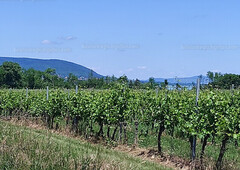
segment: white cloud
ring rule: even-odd
[[[52,44],[57,45],[62,43],[60,42],[53,41],[49,40],[45,40],[41,41],[41,43],[47,45]]]
[[[69,36],[65,38],[67,39],[65,40],[73,40],[77,39],[77,37]]]
[[[77,39],[77,37],[71,36],[67,36],[63,37],[58,38],[58,40],[56,41],[47,40],[47,39],[41,41],[41,44],[49,45],[50,44],[54,44],[55,45],[64,43],[63,42],[64,41],[69,41]],[[62,43],[61,41],[62,40]]]
[[[67,36],[59,38],[65,41],[76,40],[77,38],[78,37],[70,36]]]
[[[136,68],[143,70],[147,68],[146,66],[139,66]]]
[[[40,43],[45,44],[52,44],[52,41],[48,40],[44,40]]]

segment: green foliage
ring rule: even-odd
[[[22,75],[21,66],[20,68],[19,64],[10,62],[4,62],[0,67],[0,83],[1,85],[5,85],[6,87],[15,88],[21,87],[21,81]]]
[[[208,71],[207,75],[211,81],[211,82],[208,84],[214,88],[226,89],[230,89],[232,86],[233,84],[235,88],[238,88],[240,85],[240,75],[234,74],[225,74],[209,72]]]
[[[117,83],[112,89],[104,90],[79,90],[77,94],[73,91],[68,92],[58,89],[49,91],[49,100],[46,99],[46,91],[36,90],[30,90],[27,97],[24,90],[4,90],[0,91],[0,114],[10,116],[24,114],[31,116],[39,116],[46,120],[51,129],[55,122],[57,128],[59,120],[67,119],[69,116],[75,120],[76,118],[76,125],[81,122],[81,126],[88,127],[92,127],[92,124],[98,124],[100,128],[99,135],[103,135],[103,125],[117,127],[122,123],[132,124],[136,121],[148,127],[152,124],[152,128],[161,127],[161,134],[164,130],[173,134],[175,130],[182,133],[178,136],[184,139],[195,136],[199,139],[204,139],[206,136],[215,137],[219,139],[226,135],[230,140],[240,140],[240,91],[236,90],[232,91],[226,90],[202,90],[199,97],[198,106],[196,106],[196,91],[181,90],[183,91],[175,90],[169,91],[165,89],[158,91],[150,90],[135,90],[128,88],[128,84],[123,84]]]
[[[239,114],[240,110],[240,91],[236,90],[233,92],[229,91],[209,90],[202,90],[199,98],[198,107],[195,106],[195,100],[196,96],[194,91],[182,91],[172,90],[174,91],[161,90],[157,93],[152,90],[130,90],[127,85],[120,84],[113,89],[107,90],[80,90],[76,95],[74,91],[67,92],[59,89],[49,91],[49,100],[46,99],[46,90],[29,90],[27,97],[26,90],[0,90],[0,106],[1,114],[18,114],[20,111],[33,116],[45,116],[46,114],[54,118],[63,118],[67,116],[66,112],[69,112],[71,116],[79,116],[83,120],[89,122],[90,120],[97,123],[102,122],[105,124],[117,124],[120,122],[127,121],[130,123],[135,120],[137,120],[145,124],[150,124],[155,121],[158,122],[163,122],[166,129],[170,130],[175,127],[179,129],[187,135],[196,135],[200,138],[206,135],[216,135],[221,136],[225,134],[235,139],[239,139],[240,118]]]

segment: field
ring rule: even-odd
[[[240,91],[236,90],[231,91],[227,90],[201,90],[197,106],[195,91],[175,90],[170,91],[164,90],[131,90],[124,86],[120,86],[110,90],[79,90],[78,92],[65,90],[50,90],[47,95],[47,90],[0,90],[1,112],[2,117],[10,119],[14,118],[21,119],[40,120],[49,129],[54,129],[57,131],[63,131],[69,128],[69,133],[83,137],[86,141],[91,140],[102,141],[102,145],[106,145],[113,148],[122,145],[134,148],[138,147],[147,149],[152,152],[154,156],[170,161],[178,167],[202,169],[240,169],[240,151],[238,144],[240,135],[239,131],[240,119],[239,108],[240,100]],[[142,164],[140,160],[131,158],[122,160],[118,158],[110,161],[110,165],[102,160],[110,160],[106,157],[114,158],[111,154],[119,154],[110,150],[102,149],[107,152],[102,156],[103,151],[99,152],[100,146],[91,149],[87,149],[87,153],[94,152],[93,156],[86,154],[82,154],[86,151],[78,151],[70,147],[76,147],[73,139],[52,134],[53,138],[49,138],[49,134],[45,131],[37,131],[22,127],[20,131],[17,127],[1,121],[1,135],[8,137],[9,143],[15,143],[14,147],[18,147],[19,142],[24,145],[24,138],[28,144],[27,132],[36,135],[40,133],[41,138],[29,138],[33,143],[29,145],[31,152],[21,154],[32,156],[28,162],[29,166],[35,165],[39,167],[63,166],[74,169],[75,163],[74,161],[78,160],[77,167],[83,166],[85,159],[90,162],[88,166],[94,167],[100,166],[104,169],[103,165],[118,169],[138,169],[139,164]],[[43,159],[48,160],[39,156],[42,150],[48,147],[52,148],[46,150],[52,150],[56,151],[44,154],[57,160],[47,162],[45,166]],[[9,151],[5,151],[7,156],[3,158],[6,162],[15,160],[16,155]],[[146,162],[146,169],[158,169],[157,165]],[[59,146],[50,140],[58,141],[67,144]],[[26,137],[17,139],[15,134],[19,133]],[[85,148],[91,148],[91,145],[84,143]],[[60,157],[53,157],[53,153],[60,154]],[[19,162],[15,162],[10,168],[14,168]],[[2,146],[5,139],[2,136],[1,140]],[[119,162],[124,164],[121,166],[117,167]],[[53,165],[52,162],[59,162]],[[9,128],[4,128],[4,126],[9,126]],[[20,159],[21,162],[27,163]],[[70,156],[66,156],[70,152]],[[57,164],[63,162],[64,164]]]

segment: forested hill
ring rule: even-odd
[[[36,70],[44,71],[45,70],[49,68],[51,68],[56,69],[56,73],[62,77],[65,77],[69,75],[69,73],[72,73],[78,77],[83,77],[87,78],[91,73],[91,69],[88,68],[78,64],[62,60],[52,59],[42,59],[24,58],[4,57],[0,57],[0,66],[3,62],[8,61],[9,61],[17,63],[23,68],[26,69],[33,68]],[[93,77],[99,78],[103,77],[103,76],[93,71],[92,73]]]

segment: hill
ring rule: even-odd
[[[6,61],[9,61],[17,63],[23,68],[26,69],[33,68],[37,70],[43,71],[49,68],[57,69],[56,70],[57,74],[62,77],[65,77],[69,75],[69,73],[72,73],[78,77],[81,77],[88,78],[91,72],[91,69],[88,68],[78,64],[62,60],[54,59],[42,59],[24,58],[4,57],[0,57],[0,64],[1,64]],[[93,77],[99,78],[103,77],[103,76],[93,71]]]

